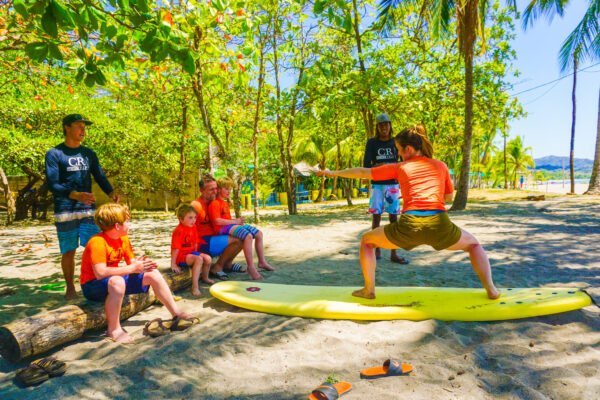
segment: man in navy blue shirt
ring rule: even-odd
[[[377,136],[367,141],[363,161],[363,168],[372,168],[386,164],[398,162],[398,153],[393,135],[393,131],[390,117],[386,114],[379,114],[376,117]],[[390,180],[378,181],[372,181],[371,190],[371,194],[368,211],[372,216],[372,230],[380,226],[382,214],[387,211],[390,223],[396,222],[398,214],[400,214],[400,193],[398,181],[394,179]],[[408,260],[398,255],[394,249],[391,252],[390,261],[401,264],[407,264]],[[377,260],[381,258],[381,252],[380,248],[376,248],[375,252]]]
[[[46,152],[45,162],[46,176],[49,189],[54,194],[54,213],[61,255],[61,265],[66,284],[65,299],[74,299],[78,297],[74,285],[75,255],[78,245],[85,246],[91,237],[100,232],[94,221],[95,204],[96,200],[92,190],[92,176],[104,192],[115,201],[119,202],[119,197],[113,189],[101,168],[96,154],[93,150],[81,145],[85,135],[86,126],[93,124],[78,114],[69,114],[62,121],[64,138],[64,142]]]

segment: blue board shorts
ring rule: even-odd
[[[101,302],[105,300],[108,294],[108,282],[113,276],[101,280],[95,279],[87,282],[81,286],[84,297],[91,301],[97,301]],[[132,274],[121,276],[125,280],[126,288],[125,295],[141,293],[146,293],[149,289],[149,285],[143,286],[143,279],[144,273],[134,273]]]
[[[388,184],[390,185],[372,184],[372,190],[368,212],[372,214],[381,214],[385,211],[389,214],[400,214],[400,195],[399,184]]]
[[[94,210],[86,210],[78,212],[70,212],[60,213],[55,215],[55,224],[59,241],[59,246],[61,254],[76,250],[81,244],[84,248],[91,237],[101,232],[95,223],[93,218]]]
[[[212,236],[206,235],[201,238],[206,242],[200,245],[200,250],[201,252],[209,255],[214,257],[222,254],[225,249],[229,244],[229,235],[220,235]]]

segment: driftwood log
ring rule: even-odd
[[[0,327],[0,355],[10,362],[16,362],[27,357],[42,353],[62,344],[79,339],[87,330],[98,329],[106,326],[106,317],[104,309],[104,303],[84,301],[77,305],[69,305],[54,310],[42,312],[33,316],[15,321]],[[125,296],[119,318],[126,319],[151,305],[156,299],[154,293],[151,288],[148,293]],[[191,275],[190,270],[186,269],[180,274],[162,273],[173,293],[191,285]]]

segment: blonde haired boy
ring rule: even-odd
[[[107,321],[107,335],[115,341],[122,343],[130,343],[135,340],[121,327],[119,318],[124,295],[147,292],[150,286],[159,300],[164,304],[175,320],[189,322],[193,319],[178,309],[168,285],[157,269],[157,264],[146,256],[135,258],[127,235],[130,228],[130,217],[128,209],[125,205],[114,203],[108,203],[99,207],[95,213],[94,220],[102,232],[95,235],[88,242],[83,253],[82,259],[80,281],[83,294],[90,301],[104,301]],[[121,259],[125,259],[125,266],[119,266]],[[180,327],[186,324],[178,323]]]

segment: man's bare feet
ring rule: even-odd
[[[66,294],[64,296],[65,300],[74,300],[79,298],[79,297],[75,290],[73,288],[72,292],[71,290],[67,290]]]
[[[357,290],[352,293],[353,296],[358,297],[370,299],[374,299],[375,298],[375,294],[376,293],[372,292],[366,288],[362,288],[364,289]]]
[[[202,281],[207,284],[211,285],[215,283],[215,281],[211,279],[207,278],[202,278]]]
[[[272,267],[265,261],[266,262],[259,263],[258,266],[259,268],[270,271],[274,271],[276,270]]]
[[[131,336],[125,331],[121,328],[119,328],[112,332],[107,331],[107,335],[114,341],[118,343],[133,343],[135,339]]]
[[[390,260],[392,262],[400,264],[408,264],[409,262],[408,260],[403,257],[398,256],[397,254],[393,252],[391,255]]]
[[[202,293],[201,292],[199,288],[193,288],[192,287],[191,292],[194,296],[201,296]]]

